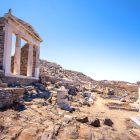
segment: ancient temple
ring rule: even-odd
[[[11,10],[10,10],[2,17],[0,17],[0,71],[3,71],[5,76],[10,77],[28,78],[33,79],[38,79],[39,77],[39,62],[40,48],[40,44],[42,41],[41,37],[38,34],[30,24],[12,15]],[[13,36],[15,36],[15,40],[13,42]],[[22,39],[25,43],[26,44],[22,44]],[[14,50],[12,50],[13,48],[14,45]]]

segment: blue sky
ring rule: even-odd
[[[106,79],[111,80],[121,80],[133,82],[140,80],[140,0],[0,0],[0,17],[10,8],[12,8],[12,13],[16,16],[28,22],[33,25],[44,41],[41,45],[41,58],[49,60],[57,63],[63,66],[64,68],[69,69],[80,71],[88,75],[97,80],[102,80]]]

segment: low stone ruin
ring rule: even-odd
[[[23,88],[3,88],[5,89],[0,89],[0,109],[11,107],[13,105],[17,103],[18,104],[23,104],[23,95],[25,91],[25,89]]]

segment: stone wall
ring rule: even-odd
[[[8,88],[4,89],[1,89],[0,92],[0,110],[2,108],[6,108],[11,106],[12,105],[14,104],[12,103],[20,103],[23,99],[23,94],[25,91],[25,89],[23,88]]]
[[[2,71],[0,71],[0,79],[3,83],[7,83],[8,85],[12,86],[16,85],[14,86],[18,85],[27,86],[32,84],[36,82],[38,82],[38,80],[34,79],[26,78],[12,77],[8,76],[10,77],[4,75],[4,72]]]
[[[39,82],[37,81],[39,80],[26,78],[12,77],[8,76],[10,77],[5,76],[7,77],[3,76],[1,76],[0,79],[1,79],[3,83],[8,83],[8,85],[12,86],[10,85],[15,86],[13,85],[17,86],[15,85],[21,85],[26,86],[30,85],[35,82]]]
[[[5,33],[4,29],[5,25],[5,21],[6,23],[5,18],[0,18],[0,69],[3,69],[3,61],[4,47],[4,40],[5,38],[4,39]]]
[[[27,68],[28,58],[29,44],[25,44],[21,49],[21,58],[20,71],[20,75],[28,76],[27,75]]]

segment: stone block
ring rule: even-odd
[[[1,83],[1,80],[0,82],[0,87],[5,88],[9,87],[8,86],[7,83]]]

